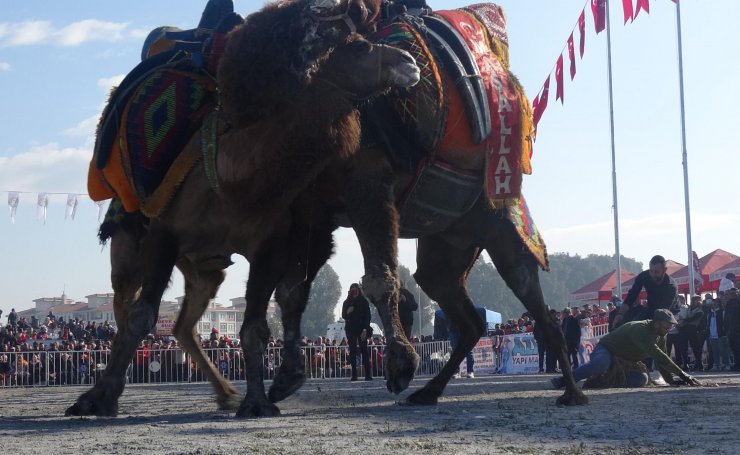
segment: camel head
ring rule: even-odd
[[[335,48],[330,54],[317,73],[316,79],[321,80],[337,88],[347,94],[349,98],[356,102],[372,98],[385,92],[392,88],[406,88],[414,85],[420,80],[420,71],[412,56],[405,51],[390,46],[371,43],[357,33],[351,35],[345,43]]]

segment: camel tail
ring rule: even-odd
[[[98,234],[99,241],[101,245],[105,245],[110,238],[121,228],[137,236],[143,235],[146,222],[146,218],[138,211],[132,213],[126,212],[120,200],[116,198],[112,199],[105,216],[104,220],[99,227]]]

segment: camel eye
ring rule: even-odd
[[[373,49],[373,44],[368,41],[364,39],[358,39],[352,43],[352,49],[355,54],[359,55],[363,55],[371,53]]]

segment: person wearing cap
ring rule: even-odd
[[[651,319],[654,311],[659,308],[667,309],[671,307],[677,295],[677,287],[675,282],[667,273],[666,261],[663,256],[657,255],[652,257],[649,263],[649,269],[637,275],[633,285],[613,321],[615,327],[627,321],[633,321]],[[639,305],[638,298],[644,287],[647,294],[647,305],[643,307]]]
[[[665,336],[677,322],[672,313],[665,309],[655,309],[652,319],[626,323],[602,337],[590,356],[590,361],[572,371],[576,382],[586,379],[593,380],[606,377],[611,379],[600,382],[607,386],[642,387],[648,384],[649,378],[643,365],[637,363],[647,358],[653,358],[662,377],[670,384],[679,384],[683,383],[693,386],[701,385],[698,381],[675,364],[665,352]],[[551,380],[552,385],[557,389],[563,388],[565,383],[563,377],[556,377]],[[674,375],[680,377],[678,381],[674,380]]]

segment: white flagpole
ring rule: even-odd
[[[679,76],[680,110],[682,147],[682,158],[684,185],[685,214],[687,237],[687,248],[689,264],[693,264],[693,252],[691,230],[689,187],[688,169],[686,139],[685,112],[684,89],[682,46],[680,0],[676,0],[677,33],[678,57]],[[689,288],[691,296],[695,295],[695,277],[694,268],[692,265],[689,269]]]
[[[608,80],[609,100],[610,122],[611,151],[612,171],[612,178],[614,233],[616,258],[616,276],[617,280],[616,287],[618,294],[621,300],[621,285],[622,281],[621,266],[621,260],[619,236],[619,219],[617,189],[616,156],[613,99],[612,68],[611,47],[611,29],[609,8],[610,10],[609,0],[605,0],[607,40],[608,66]]]

